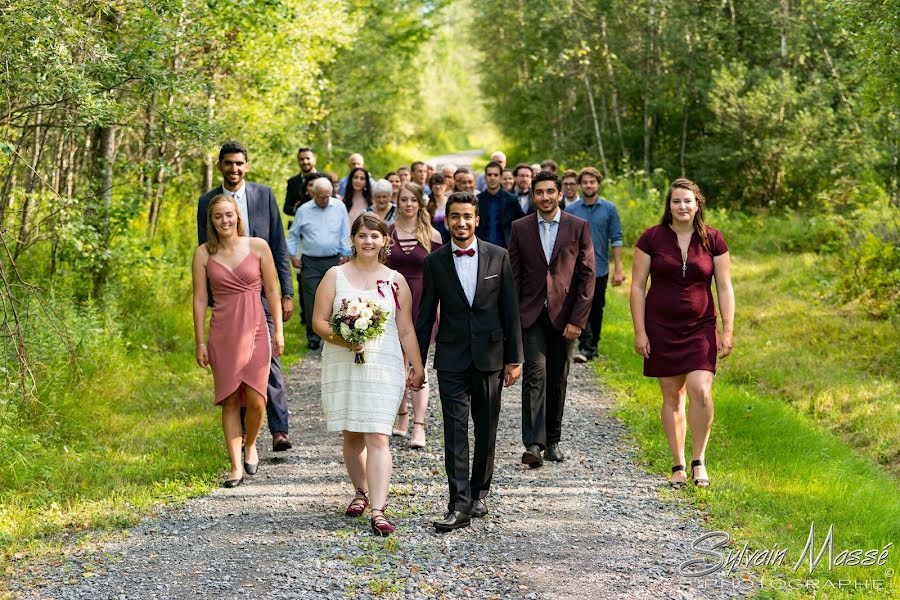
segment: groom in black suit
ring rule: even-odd
[[[228,141],[220,149],[217,167],[223,177],[223,184],[201,196],[198,203],[197,221],[199,245],[207,241],[207,213],[210,200],[221,193],[235,198],[245,226],[245,235],[265,239],[270,246],[280,284],[283,321],[288,322],[293,310],[293,293],[291,269],[284,231],[277,203],[271,187],[245,181],[245,176],[250,167],[246,148],[238,142]],[[266,408],[269,428],[273,435],[273,451],[286,451],[292,447],[288,434],[288,399],[280,359],[273,355],[268,383]],[[273,322],[264,293],[261,299],[271,335],[273,329]],[[210,290],[208,298],[211,306],[215,300]]]
[[[423,289],[416,330],[424,365],[437,311],[440,302],[440,323],[437,335],[434,366],[437,371],[444,423],[445,463],[449,486],[448,511],[444,518],[433,523],[436,530],[447,531],[468,526],[472,517],[482,517],[488,512],[484,500],[488,493],[492,477],[502,387],[512,385],[520,377],[523,354],[517,296],[508,255],[505,249],[476,238],[474,233],[479,221],[477,197],[468,191],[450,194],[446,204],[446,223],[451,235],[451,242],[425,257]],[[475,441],[471,477],[469,463],[468,422],[470,411],[474,425]]]

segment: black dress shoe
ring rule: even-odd
[[[243,477],[239,478],[240,479],[235,479],[227,480],[223,482],[222,487],[227,488],[233,488],[237,487],[241,485],[243,481]]]
[[[449,511],[442,520],[434,521],[433,526],[439,531],[446,532],[461,528],[468,527],[471,522],[471,514],[466,512],[456,510]]]
[[[483,517],[488,514],[488,510],[484,501],[480,499],[476,499],[473,503],[471,510],[471,516],[477,518]]]
[[[244,470],[247,475],[254,475],[258,472],[259,463],[254,464],[246,463],[246,462],[242,465],[244,466]]]
[[[550,461],[559,462],[563,462],[565,458],[564,454],[561,452],[557,443],[549,444],[543,455],[544,459]]]
[[[526,449],[522,456],[521,462],[527,465],[531,468],[538,468],[542,466],[544,461],[539,446],[535,444],[533,444],[526,447]]]
[[[308,343],[308,349],[311,350],[318,350],[320,347],[321,342],[314,340],[309,340]]]

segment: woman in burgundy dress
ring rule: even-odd
[[[394,223],[389,229],[394,244],[388,262],[388,266],[400,272],[408,283],[412,296],[413,323],[417,319],[422,291],[422,280],[426,255],[441,246],[442,241],[440,233],[432,227],[430,214],[425,203],[421,186],[408,182],[401,185],[398,194],[398,204]],[[428,399],[429,387],[427,383],[419,391],[412,391],[414,419],[413,432],[410,441],[410,448],[425,448],[425,421]],[[408,404],[405,392],[398,413],[399,423],[393,434],[406,437],[408,426]]]
[[[724,357],[732,352],[735,304],[730,275],[730,257],[727,245],[720,232],[706,225],[703,220],[704,199],[697,185],[689,180],[681,178],[672,183],[666,197],[664,213],[660,224],[645,231],[638,240],[633,259],[633,273],[630,302],[635,335],[635,351],[644,357],[644,375],[659,378],[663,399],[661,418],[673,458],[671,486],[680,490],[686,483],[684,448],[686,429],[685,398],[689,398],[691,409],[687,414],[692,440],[691,478],[697,486],[709,486],[705,465],[705,453],[713,418],[713,407],[711,391],[717,356]],[[723,327],[721,337],[717,333],[717,319],[711,288],[714,277]],[[653,282],[646,291],[648,275]]]
[[[229,196],[221,194],[210,200],[207,221],[208,241],[195,250],[192,265],[193,295],[193,313],[196,347],[196,361],[200,367],[212,369],[215,389],[215,405],[222,405],[222,424],[231,465],[231,469],[223,485],[229,488],[241,485],[245,474],[255,475],[259,460],[256,447],[256,439],[265,410],[271,355],[280,356],[284,348],[283,326],[277,276],[271,251],[266,241],[256,237],[245,237],[242,220],[236,201]],[[271,339],[260,298],[263,288],[271,310],[275,333]],[[214,303],[207,340],[204,333],[208,298],[208,284],[213,293]],[[246,407],[245,423],[246,431],[245,456],[241,465],[241,407]]]

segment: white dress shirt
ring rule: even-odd
[[[558,234],[560,220],[562,211],[557,209],[555,216],[548,222],[539,214],[538,218],[539,234],[546,260],[549,265]]]
[[[470,307],[473,303],[477,284],[478,266],[478,249],[477,240],[473,240],[473,242],[468,249],[464,249],[456,245],[455,241],[451,241],[451,252],[458,250],[466,250],[471,249],[476,253],[472,256],[457,256],[454,252],[453,259],[457,274]]]
[[[241,187],[237,190],[232,192],[225,188],[223,183],[223,193],[235,199],[244,227],[244,232],[245,236],[250,236],[250,232],[248,216],[248,209],[246,193],[246,182],[242,180]]]

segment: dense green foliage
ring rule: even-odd
[[[684,0],[592,1],[551,0],[547,2],[485,3],[475,24],[475,39],[485,53],[483,87],[501,129],[530,161],[550,156],[571,164],[596,164],[606,173],[662,170],[673,178],[681,173],[695,180],[715,198],[744,207],[808,203],[852,196],[860,183],[874,183],[888,189],[896,202],[898,191],[898,81],[900,10],[896,1],[771,1],[754,3]]]

